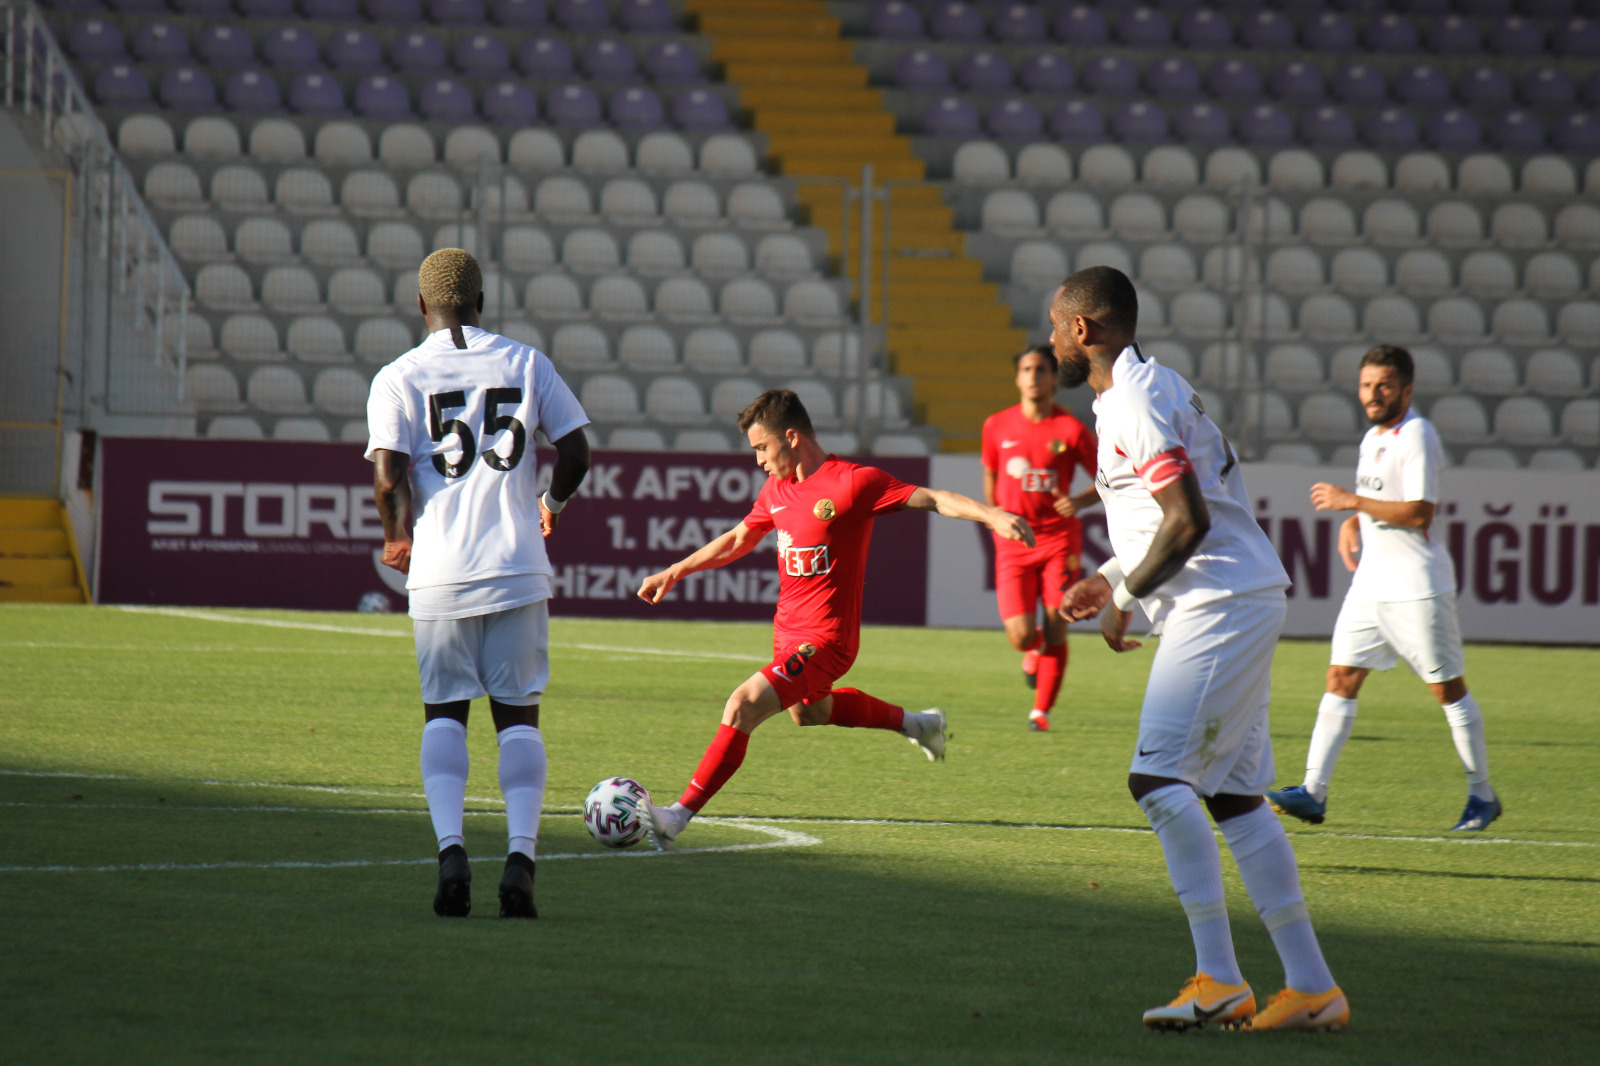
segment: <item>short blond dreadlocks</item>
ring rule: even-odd
[[[479,264],[471,254],[459,248],[443,248],[433,252],[422,263],[418,273],[419,291],[430,310],[455,310],[475,307],[482,288],[482,274]]]

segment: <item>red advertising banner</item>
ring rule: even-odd
[[[383,538],[372,494],[372,467],[352,444],[116,438],[103,442],[96,602],[337,610],[405,610],[404,577],[377,562]],[[689,577],[661,604],[651,608],[633,595],[644,576],[687,554],[742,520],[766,476],[744,455],[595,452],[590,474],[547,545],[554,570],[552,612],[578,616],[768,621],[777,599],[777,570],[771,542],[729,567]],[[868,566],[863,619],[872,623],[921,625],[926,615],[927,515],[905,511],[879,519]],[[916,485],[928,483],[928,459],[882,459],[873,463]],[[540,452],[541,477],[547,479],[553,452]]]

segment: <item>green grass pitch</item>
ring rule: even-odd
[[[714,731],[724,696],[762,662],[766,626],[557,620],[552,627],[554,674],[542,713],[551,766],[538,879],[539,922],[501,922],[494,895],[505,840],[487,708],[473,712],[467,835],[476,877],[474,917],[458,922],[432,916],[433,844],[416,770],[421,707],[405,618],[233,611],[176,615],[101,608],[0,607],[0,1059],[8,1063],[1061,1063],[1590,1063],[1600,1047],[1600,650],[1469,647],[1467,676],[1487,716],[1492,771],[1508,812],[1484,839],[1447,839],[1465,790],[1446,724],[1421,683],[1402,669],[1370,679],[1323,827],[1291,827],[1309,904],[1331,966],[1353,1003],[1352,1028],[1340,1034],[1145,1033],[1139,1012],[1175,993],[1194,961],[1183,916],[1125,778],[1150,649],[1117,658],[1096,637],[1078,636],[1053,732],[1029,734],[1017,660],[997,632],[869,628],[849,683],[910,707],[943,706],[954,730],[947,763],[931,764],[901,738],[872,730],[798,729],[781,717],[758,730],[743,769],[669,855],[601,852],[575,813],[592,782],[622,773],[674,799]],[[1276,659],[1273,718],[1280,782],[1297,783],[1327,660],[1324,642],[1284,642]],[[1281,970],[1224,849],[1229,906],[1244,971],[1263,1001],[1282,984]]]

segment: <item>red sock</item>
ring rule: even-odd
[[[744,760],[750,736],[724,723],[708,747],[689,784],[678,801],[697,813],[732,777]]]
[[[1037,680],[1035,709],[1048,712],[1054,705],[1062,683],[1067,663],[1067,645],[1064,643],[1044,646],[1039,661]]]
[[[875,728],[900,731],[903,724],[903,708],[895,706],[853,688],[840,688],[830,691],[834,704],[827,724],[835,726]]]

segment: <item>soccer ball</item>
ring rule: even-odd
[[[591,789],[584,804],[584,822],[591,836],[603,846],[617,849],[630,847],[646,837],[646,828],[641,816],[641,806],[650,802],[649,791],[636,781],[622,776],[602,780]]]

